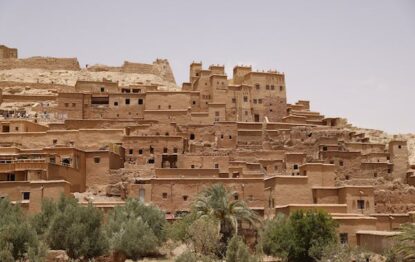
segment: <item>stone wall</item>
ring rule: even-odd
[[[170,82],[175,83],[176,83],[174,77],[174,76],[168,61],[165,59],[157,59],[157,60],[153,62],[153,64],[134,63],[126,61],[124,63],[122,67],[121,68],[121,72],[129,73],[148,74],[153,74],[159,76],[163,79]]]
[[[375,190],[375,202],[376,204],[375,209],[376,213],[405,213],[411,211],[415,211],[415,187],[406,185],[395,180],[394,182],[385,186],[379,186],[377,190]]]
[[[31,58],[19,59],[0,59],[0,70],[6,70],[18,68],[27,68],[34,69],[34,68],[50,70],[71,70],[75,71],[80,70],[80,66],[77,58],[65,58],[43,57],[29,57]]]

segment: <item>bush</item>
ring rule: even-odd
[[[159,243],[157,238],[150,227],[140,218],[132,218],[122,224],[119,232],[115,232],[111,240],[111,246],[114,251],[122,253],[128,258],[136,260],[139,258],[156,252]]]
[[[216,260],[214,259],[209,257],[189,251],[187,251],[183,253],[176,258],[175,262],[213,262]]]
[[[395,250],[397,256],[402,257],[403,260],[408,260],[410,261],[415,260],[415,224],[404,224],[400,226],[401,233],[395,237],[396,241]]]
[[[67,204],[67,200],[58,201],[58,211],[51,223],[47,238],[49,244],[52,249],[66,250],[69,257],[74,258],[92,258],[103,254],[107,251],[108,243],[102,230],[102,223],[103,217],[102,212],[91,205],[87,207],[83,207],[76,204]]]
[[[0,199],[0,261],[9,261],[13,258],[13,261],[23,259],[28,257],[29,252],[32,257],[41,257],[44,255],[40,247],[40,243],[37,236],[36,231],[32,228],[27,219],[21,211],[20,207],[12,204],[7,199]]]
[[[110,213],[106,232],[110,241],[111,247],[114,251],[122,253],[128,257],[134,259],[151,254],[157,251],[157,247],[165,240],[165,229],[166,223],[165,214],[156,207],[144,205],[141,201],[134,199],[128,199],[124,207],[117,207]]]
[[[36,231],[39,235],[42,235],[46,233],[51,223],[58,211],[57,206],[53,200],[48,199],[44,199],[42,202],[41,212],[40,212],[32,217],[32,221],[31,222]]]
[[[187,252],[184,252],[175,259],[175,262],[193,262],[198,261],[198,255],[196,253],[189,251],[185,251]]]
[[[32,217],[31,222],[36,231],[40,236],[46,234],[51,224],[58,214],[64,212],[66,208],[70,206],[74,207],[78,206],[76,199],[67,197],[62,193],[59,199],[56,203],[54,200],[46,198],[42,200],[42,204],[41,211],[37,214]]]
[[[250,262],[254,261],[254,259],[250,254],[247,246],[244,242],[240,236],[234,235],[229,242],[227,247],[226,256],[226,262]]]
[[[185,216],[175,221],[166,228],[167,236],[170,239],[176,241],[180,241],[185,242],[189,240],[190,236],[188,230],[190,226],[196,219],[196,214],[194,213],[190,213]]]
[[[270,255],[278,256],[285,259],[288,257],[290,248],[293,244],[293,241],[291,233],[291,229],[287,218],[283,215],[279,214],[273,220],[267,221],[263,229],[261,239],[264,253]]]
[[[196,253],[201,254],[205,256],[215,256],[218,250],[220,250],[220,246],[221,234],[219,233],[219,229],[216,222],[209,219],[200,218],[196,220],[190,225],[188,233],[190,237],[189,239],[191,242]]]
[[[268,222],[264,229],[263,236],[263,245],[265,253],[271,255],[280,257],[289,261],[312,261],[321,259],[325,247],[330,244],[337,242],[336,232],[335,230],[337,225],[327,213],[322,211],[304,211],[300,210],[295,212],[287,219],[282,216],[278,216],[274,219]]]

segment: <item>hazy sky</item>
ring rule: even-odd
[[[415,132],[415,1],[360,1],[335,1],[331,0],[319,1],[227,1],[100,1],[8,1],[0,0],[0,43],[19,48],[19,57],[38,56],[77,57],[82,65],[100,63],[111,65],[121,65],[124,60],[150,63],[157,57],[168,58],[173,68],[178,85],[188,79],[188,66],[193,61],[202,61],[206,67],[211,64],[225,64],[229,76],[235,64],[250,64],[256,69],[276,69],[286,73],[288,101],[293,102],[299,99],[310,99],[312,109],[329,116],[340,116],[348,118],[351,123],[362,127],[382,129],[391,132]]]

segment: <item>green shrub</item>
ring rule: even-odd
[[[328,245],[337,242],[336,229],[337,225],[333,219],[325,212],[321,211],[304,211],[300,210],[293,213],[288,219],[282,216],[278,216],[274,219],[268,222],[265,227],[262,236],[263,247],[266,254],[280,257],[289,261],[312,261],[321,259],[324,248]]]
[[[161,243],[165,240],[165,229],[166,223],[165,214],[157,208],[152,206],[147,206],[139,200],[133,199],[127,199],[125,206],[116,207],[109,215],[109,217],[106,231],[111,245],[112,250],[123,253],[128,258],[136,259],[156,252]]]
[[[102,229],[102,224],[103,216],[102,212],[91,205],[84,207],[77,205],[60,205],[67,200],[64,200],[57,205],[59,210],[52,222],[48,234],[48,243],[52,249],[65,250],[70,258],[78,258],[82,257],[87,258],[92,258],[103,254],[107,251],[108,243]]]
[[[229,242],[227,247],[226,256],[226,262],[250,262],[254,261],[254,259],[249,252],[249,249],[240,236],[236,235],[234,235]]]
[[[22,212],[19,206],[11,204],[7,199],[0,199],[0,261],[9,261],[10,259],[17,260],[23,259],[28,257],[29,251],[32,257],[41,257],[43,254],[40,247],[40,242],[37,236],[36,232],[30,224],[26,216]]]
[[[175,259],[175,262],[211,262],[218,261],[213,258],[199,254],[190,251],[186,251],[180,255]]]
[[[196,214],[194,213],[190,213],[185,216],[175,221],[167,227],[167,237],[172,240],[185,242],[189,240],[190,236],[188,230],[190,226],[196,219]]]
[[[140,218],[131,218],[127,221],[122,223],[120,231],[114,232],[111,241],[111,246],[114,252],[119,252],[125,254],[127,258],[136,260],[139,258],[156,252],[159,245],[159,242],[157,238],[150,227]]]
[[[216,220],[215,222],[210,219],[201,218],[196,220],[190,225],[189,230],[189,239],[192,244],[194,249],[196,253],[201,254],[206,256],[210,256],[214,257],[221,248],[221,243],[220,241],[222,236],[219,231]]]

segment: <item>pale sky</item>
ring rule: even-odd
[[[415,1],[352,0],[336,1],[331,0],[249,1],[154,1],[64,1],[48,0],[40,1],[0,0],[0,44],[18,48],[20,57],[38,56],[77,57],[82,65],[99,63],[118,66],[125,60],[137,62],[151,63],[157,57],[170,59],[178,85],[188,79],[188,66],[193,61],[202,61],[206,67],[211,64],[225,64],[229,77],[235,64],[250,64],[256,69],[276,69],[286,74],[288,102],[304,99],[310,100],[312,109],[328,116],[338,116],[345,117],[356,126],[379,129],[395,133],[415,133]]]

